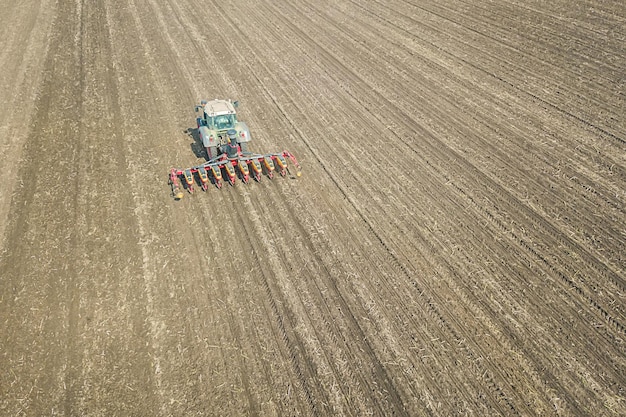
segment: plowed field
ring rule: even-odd
[[[0,416],[280,416],[626,415],[626,8],[621,0],[365,0],[92,0],[0,0],[0,366]],[[251,127],[253,152],[290,151],[298,157],[304,173],[199,192],[175,202],[167,183],[168,169],[199,164],[206,159],[194,136],[194,104],[214,97],[240,100],[239,117]]]

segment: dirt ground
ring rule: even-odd
[[[0,287],[0,416],[492,416],[626,416],[626,8],[622,1],[579,0],[365,0],[145,0],[0,0]],[[304,174],[199,192],[174,202],[167,183],[168,170],[205,161],[188,129],[195,127],[194,104],[214,97],[240,100],[240,118],[250,125],[253,151],[264,153],[289,150],[299,158]]]

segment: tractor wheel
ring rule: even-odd
[[[218,156],[218,151],[216,146],[209,146],[211,147],[206,147],[206,149],[208,160],[210,160]]]
[[[239,145],[240,145],[240,149],[242,153],[248,153],[247,142],[240,142]]]

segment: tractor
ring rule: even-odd
[[[242,153],[246,153],[248,143],[251,139],[249,130],[245,122],[241,122],[237,120],[236,108],[238,107],[238,101],[224,100],[217,100],[205,101],[203,100],[200,105],[195,105],[195,111],[201,115],[196,119],[199,136],[206,151],[209,161],[223,153],[234,155],[238,145]]]
[[[184,169],[174,168],[170,170],[169,181],[173,197],[178,200],[184,197],[183,189],[192,194],[197,183],[203,191],[207,191],[210,183],[221,189],[224,179],[231,185],[235,185],[237,177],[245,183],[249,183],[252,176],[258,183],[264,174],[271,179],[277,170],[282,177],[286,175],[289,169],[287,163],[288,159],[295,166],[297,178],[301,176],[301,168],[294,155],[287,151],[268,154],[258,154],[249,152],[248,145],[251,140],[250,132],[246,124],[238,120],[236,110],[239,102],[230,100],[215,99],[210,101],[203,100],[200,104],[195,106],[195,110],[200,116],[196,118],[198,134],[207,155],[207,162],[199,165]]]

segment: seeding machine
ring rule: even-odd
[[[202,190],[206,191],[211,183],[220,189],[225,180],[231,185],[235,184],[237,178],[248,184],[251,178],[259,182],[264,174],[271,179],[276,171],[283,177],[289,172],[288,160],[296,167],[296,177],[301,175],[300,167],[294,155],[287,151],[268,154],[258,154],[249,152],[248,147],[251,137],[248,127],[245,123],[237,120],[236,108],[239,106],[237,101],[215,99],[210,101],[203,101],[194,108],[200,115],[196,120],[199,135],[207,154],[207,162],[199,165],[184,169],[173,168],[170,172],[169,180],[174,198],[178,200],[184,197],[184,190],[193,194],[196,185],[200,186]]]

